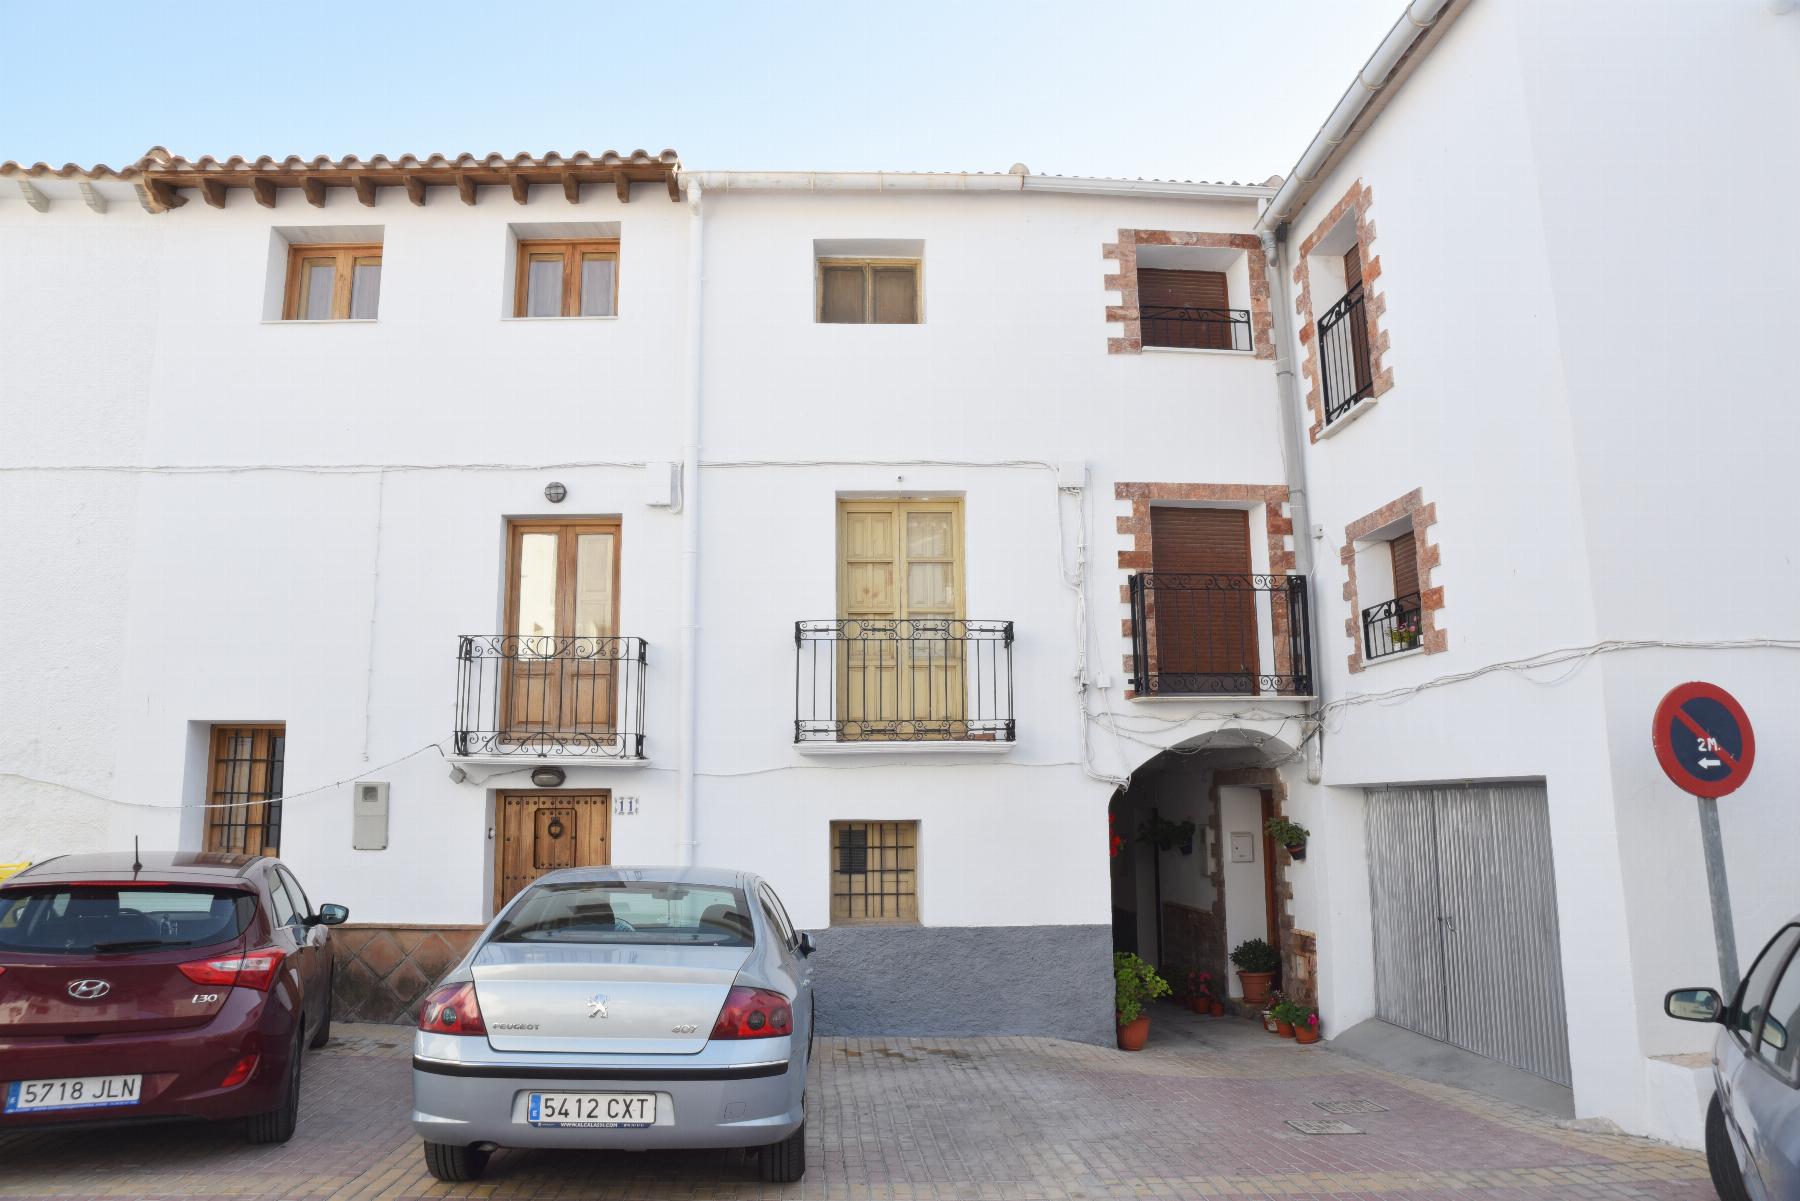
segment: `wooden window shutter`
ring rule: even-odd
[[[1137,274],[1143,339],[1146,345],[1209,349],[1231,349],[1233,344],[1228,312],[1229,298],[1226,276],[1221,272],[1140,268]],[[1203,314],[1185,310],[1206,310]]]
[[[861,265],[821,265],[821,295],[819,321],[826,323],[865,323],[865,274]]]
[[[1414,596],[1419,592],[1419,579],[1415,532],[1409,531],[1391,540],[1389,544],[1392,560],[1392,572],[1394,583],[1394,594],[1396,598]]]
[[[1199,509],[1153,506],[1151,510],[1153,570],[1160,573],[1247,573],[1251,570],[1248,511],[1237,509]]]
[[[1138,274],[1140,305],[1148,305],[1219,309],[1228,308],[1228,292],[1225,273],[1220,272],[1140,268]]]
[[[1345,289],[1346,293],[1354,290],[1362,285],[1362,267],[1359,247],[1353,246],[1343,257],[1345,281]]]

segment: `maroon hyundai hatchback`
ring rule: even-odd
[[[81,1122],[182,1118],[244,1118],[251,1142],[284,1143],[295,1130],[304,1046],[323,1046],[330,1027],[331,959],[327,928],[349,917],[342,905],[312,907],[288,867],[270,858],[220,854],[126,853],[64,856],[40,863],[0,884],[0,1131]]]

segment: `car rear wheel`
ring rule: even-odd
[[[759,1175],[764,1182],[785,1183],[797,1182],[803,1177],[806,1167],[805,1142],[805,1126],[803,1122],[789,1137],[781,1142],[761,1148],[759,1155]]]
[[[475,1180],[483,1173],[489,1160],[490,1152],[466,1145],[452,1145],[424,1141],[423,1146],[424,1157],[429,1172],[437,1180],[449,1182],[463,1182]]]
[[[300,1085],[304,1051],[303,1038],[304,1026],[302,1021],[296,1030],[290,1051],[288,1067],[282,1090],[282,1100],[276,1108],[268,1112],[251,1116],[246,1123],[246,1136],[249,1142],[257,1144],[278,1144],[287,1142],[295,1132],[300,1101]]]
[[[1734,1147],[1732,1143],[1719,1097],[1715,1092],[1708,1109],[1705,1127],[1705,1148],[1711,1176],[1715,1189],[1722,1201],[1749,1201]]]

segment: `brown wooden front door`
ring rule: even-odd
[[[500,795],[496,834],[495,905],[496,912],[529,883],[558,868],[600,866],[609,864],[609,837],[610,795],[607,791],[575,793],[507,793]]]
[[[1158,578],[1153,594],[1155,608],[1152,620],[1158,674],[1174,692],[1255,694],[1260,667],[1257,627],[1257,592],[1252,589],[1248,510],[1157,506],[1152,508],[1152,570]]]

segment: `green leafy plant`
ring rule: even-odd
[[[1162,851],[1181,849],[1191,853],[1196,825],[1190,820],[1177,823],[1154,814],[1139,825],[1137,836],[1138,841],[1151,845]]]
[[[1280,953],[1263,939],[1253,938],[1239,944],[1230,954],[1231,961],[1240,971],[1252,973],[1268,973],[1277,970],[1280,964]]]
[[[1277,816],[1269,819],[1265,827],[1268,834],[1279,844],[1289,848],[1304,845],[1310,837],[1310,830],[1284,817]]]
[[[1278,1022],[1286,1022],[1292,1025],[1300,1025],[1305,1023],[1309,1013],[1308,1009],[1292,1002],[1284,1000],[1273,1006],[1271,1013]]]
[[[1136,955],[1128,952],[1117,952],[1114,956],[1115,980],[1115,1005],[1118,1025],[1125,1025],[1141,1017],[1145,1002],[1170,994],[1171,987],[1148,963]]]

